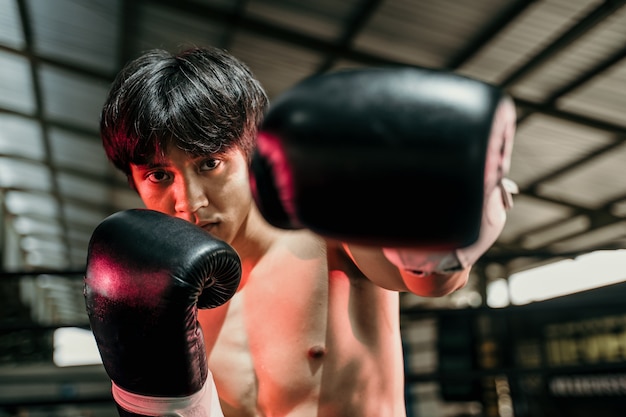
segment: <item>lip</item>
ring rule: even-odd
[[[198,224],[199,227],[209,232],[210,232],[215,228],[217,227],[218,223],[216,222],[202,222]]]

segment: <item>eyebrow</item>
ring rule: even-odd
[[[145,170],[169,166],[170,164],[162,160],[156,160],[158,161],[153,161],[146,163],[131,163],[136,167]]]
[[[172,165],[165,158],[154,157],[154,159],[146,163],[130,163],[140,169],[147,170],[157,168],[166,168]],[[215,159],[218,157],[218,154],[211,154],[209,155],[203,155],[191,156],[190,159],[195,164],[208,158]]]

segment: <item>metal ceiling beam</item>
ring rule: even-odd
[[[343,56],[349,53],[354,39],[361,30],[370,19],[383,1],[381,0],[363,0],[355,7],[354,11],[344,26],[344,30],[337,41],[335,46],[342,52],[327,55],[323,62],[317,68],[316,73],[319,74],[328,71],[337,60]]]
[[[330,56],[335,56],[369,65],[407,65],[403,62],[387,59],[377,55],[340,47],[336,43],[327,41],[293,30],[275,25],[248,15],[241,16],[237,13],[205,3],[201,4],[196,2],[181,2],[174,0],[140,0],[149,5],[157,5],[169,8],[173,11],[187,14],[196,18],[201,17],[208,20],[219,22],[226,25],[236,25],[241,29],[263,36],[274,39]]]
[[[227,50],[231,49],[232,42],[235,37],[236,33],[239,28],[240,23],[239,23],[244,16],[246,7],[250,0],[236,0],[235,4],[233,7],[233,23],[229,27],[229,29],[221,40],[221,47]]]
[[[68,72],[72,72],[87,77],[93,78],[100,81],[110,82],[113,78],[114,74],[98,71],[92,68],[51,58],[44,57],[36,54],[29,48],[22,50],[13,48],[0,44],[0,51],[6,52],[21,56],[25,58],[31,62],[36,63],[39,65],[48,65]]]
[[[64,130],[83,136],[88,136],[94,137],[94,141],[99,140],[99,132],[89,129],[84,128],[77,125],[70,124],[56,120],[52,120],[46,119],[48,126]],[[0,106],[0,113],[2,113],[17,116],[37,122],[42,120],[40,115],[35,115],[24,113],[10,109]]]
[[[478,32],[476,36],[468,42],[464,48],[459,51],[456,55],[451,58],[446,66],[447,69],[456,70],[464,64],[476,54],[492,40],[505,28],[533,4],[537,0],[520,0],[509,3],[509,6],[504,9],[500,14],[495,16],[488,25]]]
[[[596,119],[580,114],[558,109],[548,104],[535,102],[514,96],[514,100],[517,105],[524,110],[541,113],[546,115],[575,123],[593,128],[617,134],[621,137],[626,137],[626,126],[619,125],[609,122]]]
[[[582,74],[577,78],[553,92],[549,96],[541,105],[541,110],[537,108],[535,109],[527,107],[528,111],[518,118],[518,124],[522,123],[533,113],[539,111],[545,113],[545,109],[550,108],[557,116],[560,112],[556,109],[556,105],[559,99],[565,95],[569,94],[593,79],[626,59],[626,46],[616,51],[610,56],[596,65],[588,71]],[[597,121],[592,122],[577,117],[577,120],[571,120],[591,127],[591,123],[597,123]],[[521,99],[516,99],[517,102],[523,105]],[[606,129],[607,125],[599,128]],[[621,129],[626,133],[626,128]],[[619,126],[615,126],[613,127],[622,128]]]
[[[588,32],[604,21],[609,16],[626,4],[626,0],[606,0],[594,10],[588,14],[578,23],[541,51],[531,58],[523,65],[515,70],[502,81],[501,86],[506,87],[511,85],[527,76],[547,61],[548,59],[553,58],[559,53]]]
[[[43,142],[45,152],[44,161],[49,167],[51,174],[51,193],[57,202],[61,214],[63,211],[64,201],[61,195],[56,172],[56,168],[52,162],[51,158],[52,152],[51,147],[50,130],[50,126],[46,121],[44,117],[44,101],[42,88],[40,82],[40,70],[41,66],[39,60],[31,60],[29,68],[33,86],[33,95],[35,99],[35,118],[38,120],[41,127]],[[33,46],[34,44],[30,16],[28,6],[25,0],[17,0],[19,14],[26,46],[24,50],[28,51],[29,56],[35,56]],[[64,243],[65,256],[70,257],[69,249],[70,245],[68,228],[63,215],[58,218],[62,230],[60,238]]]
[[[131,55],[131,44],[129,36],[135,30],[138,15],[136,3],[134,1],[122,0],[120,10],[120,23],[118,32],[117,57],[117,63],[116,68],[122,68],[126,62],[133,58]],[[115,75],[115,73],[111,78],[111,82]]]
[[[626,139],[626,137],[618,137],[614,142],[586,153],[580,158],[562,167],[558,167],[549,173],[537,179],[525,187],[522,192],[541,198],[543,198],[537,192],[539,187],[546,182],[562,176],[580,167],[588,162],[611,152],[616,148],[621,147]]]
[[[491,259],[491,261],[504,260],[510,261],[522,257],[528,257],[542,259],[561,258],[563,255],[550,250],[550,246],[563,241],[586,235],[595,229],[621,223],[626,219],[616,218],[609,212],[605,210],[599,210],[587,214],[591,221],[592,225],[587,229],[583,231],[570,234],[566,236],[560,236],[556,239],[548,242],[541,246],[530,250],[519,249],[523,240],[524,235],[540,231],[547,228],[556,227],[561,224],[567,222],[572,217],[580,215],[582,213],[575,213],[566,219],[543,225],[533,230],[528,231],[522,235],[511,245],[504,245],[501,247],[507,247],[507,254],[495,255],[492,257],[487,256],[484,260]],[[613,244],[605,244],[601,246],[588,248],[580,251],[580,254],[587,253],[599,250],[615,250],[625,248],[618,241]],[[528,252],[528,256],[523,254]]]
[[[96,212],[109,213],[120,210],[111,204],[93,203],[85,200],[69,197],[63,197],[68,204],[71,204],[89,211],[91,210]],[[0,189],[4,192],[16,191],[21,192],[28,192],[32,194],[40,194],[48,196],[51,194],[44,192],[39,192],[24,188],[14,187],[9,188]],[[33,215],[20,215],[20,217],[35,219],[42,219]],[[71,223],[73,230],[80,229],[75,223]],[[55,217],[53,218],[45,216],[45,220],[58,219]],[[91,232],[91,229],[82,229],[86,232]],[[32,233],[29,235],[37,235],[36,233]]]
[[[561,97],[574,91],[581,86],[592,80],[599,75],[605,72],[614,66],[626,59],[626,44],[624,47],[614,52],[614,53],[598,63],[592,68],[567,85],[553,92],[546,101],[546,104],[553,104]]]

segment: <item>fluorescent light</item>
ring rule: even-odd
[[[502,283],[498,280],[489,285],[488,292],[488,305],[492,307],[502,307],[508,304],[505,295],[510,298],[510,303],[520,305],[601,287],[608,285],[626,281],[626,250],[616,250],[614,251],[599,251],[579,256],[575,259],[569,259],[513,274],[509,278],[508,282],[509,286],[508,291],[503,292]]]
[[[499,279],[490,283],[487,290],[487,303],[489,307],[496,308],[507,307],[510,303],[509,290],[509,285],[505,279]]]
[[[89,330],[78,328],[69,327],[56,329],[53,336],[54,344],[53,362],[60,367],[86,365],[101,364],[102,362],[93,333]]]

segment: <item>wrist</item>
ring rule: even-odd
[[[200,417],[223,417],[223,415],[216,389],[211,373],[209,372],[208,376],[200,391],[188,396],[180,397],[157,397],[138,394],[127,391],[112,382],[112,391],[113,397],[118,406],[131,413],[138,416],[149,416],[153,417],[168,415],[173,415],[183,417],[189,416]]]
[[[451,274],[462,270],[465,268],[459,258],[457,251],[439,252],[427,251],[415,249],[383,248],[383,252],[386,258],[400,270],[416,276],[426,276],[432,274]]]
[[[494,244],[504,227],[506,220],[506,212],[513,206],[512,195],[518,192],[516,183],[504,177],[488,195],[482,217],[480,235],[476,242],[466,247],[444,252],[438,251],[427,251],[419,249],[405,248],[383,248],[383,253],[388,260],[402,271],[418,276],[424,276],[432,274],[451,274],[465,269],[474,265],[483,254]]]

